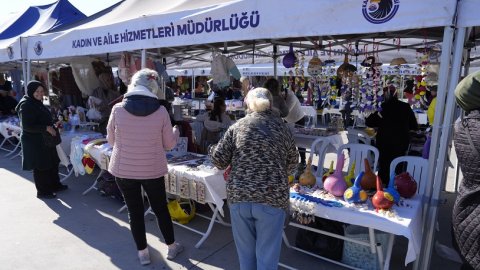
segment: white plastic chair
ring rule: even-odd
[[[348,142],[351,143],[361,143],[369,145],[371,145],[371,140],[367,133],[363,131],[353,128],[348,128],[347,131]]]
[[[344,151],[344,150],[348,150],[348,153],[345,154],[345,157],[349,156],[349,163],[347,168],[349,168],[354,160],[356,164],[354,175],[358,175],[361,171],[365,171],[364,159],[368,159],[371,167],[373,159],[373,165],[372,170],[375,172],[378,166],[379,152],[377,148],[371,145],[363,144],[348,143],[339,147],[337,153],[338,155]]]
[[[314,155],[318,156],[317,170],[312,172],[316,178],[317,180],[317,185],[322,186],[322,181],[324,165],[324,162],[327,149],[330,143],[330,141],[326,139],[321,137],[321,138],[314,139],[316,140],[312,143],[310,150],[311,150],[309,158],[309,160],[312,160]]]
[[[391,162],[390,167],[390,172],[394,171],[400,163],[407,162],[405,171],[409,173],[416,181],[418,186],[417,191],[418,194],[424,194],[425,192],[428,176],[428,160],[421,157],[411,156],[403,156],[396,158]]]

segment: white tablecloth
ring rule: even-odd
[[[61,134],[62,141],[60,145],[65,152],[69,154],[71,151],[71,142],[74,137],[79,137],[83,135],[91,135],[93,134],[100,135],[100,133],[92,131],[62,131]]]
[[[177,178],[177,183],[183,177],[192,180],[203,182],[205,185],[205,202],[213,203],[218,207],[219,211],[222,216],[224,215],[223,210],[224,201],[223,200],[227,198],[226,191],[226,184],[222,174],[215,174],[210,172],[200,171],[188,171],[189,167],[182,165],[168,165],[169,173],[174,173]]]
[[[371,205],[366,209],[351,207],[328,207],[320,204],[316,204],[315,211],[316,216],[345,223],[367,227],[393,234],[403,236],[408,239],[408,247],[405,259],[405,265],[413,261],[415,261],[420,252],[422,236],[421,231],[422,230],[421,223],[422,216],[421,205],[421,197],[417,195],[416,197],[404,201],[408,206],[396,206],[392,207],[396,214],[394,217],[390,217],[384,212],[377,212],[373,210]],[[345,201],[338,201],[345,204]]]
[[[224,199],[226,199],[226,185],[221,172],[217,174],[210,172],[203,171],[199,170],[187,170],[190,168],[188,166],[180,164],[176,165],[168,164],[169,173],[174,173],[177,178],[177,187],[179,186],[179,182],[182,177],[192,180],[199,181],[205,184],[205,202],[214,203],[218,208],[221,215],[223,216],[223,211]],[[102,161],[105,161],[105,156],[109,154],[100,149],[93,147],[88,152],[92,157],[100,168],[107,171],[106,163]]]
[[[417,118],[417,123],[420,125],[427,125],[428,123],[428,118],[426,113],[424,111],[423,113],[415,112],[416,120]]]

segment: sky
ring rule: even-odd
[[[121,0],[69,0],[71,4],[72,4],[86,15],[89,16],[110,6],[120,1]],[[21,11],[30,6],[35,6],[49,4],[56,2],[56,0],[15,0],[11,1],[8,1],[8,5],[2,5],[2,8],[0,10],[0,17],[7,14]]]

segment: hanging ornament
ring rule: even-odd
[[[289,68],[295,67],[294,66],[297,60],[294,53],[293,48],[293,44],[290,44],[289,52],[285,55],[282,62],[283,62],[284,67]]]
[[[337,76],[341,78],[346,77],[350,77],[354,75],[357,70],[357,68],[351,64],[349,62],[348,58],[348,54],[345,54],[344,62],[337,70]]]

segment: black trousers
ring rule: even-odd
[[[33,172],[33,176],[35,184],[37,191],[38,194],[46,194],[53,193],[61,184],[60,182],[58,165],[50,169],[42,170],[38,169],[34,169]]]
[[[128,211],[131,231],[138,250],[144,250],[147,246],[146,233],[144,217],[144,210],[145,212],[142,188],[146,192],[151,207],[157,218],[158,225],[164,238],[166,244],[169,245],[175,242],[174,236],[173,225],[167,206],[166,193],[165,191],[164,176],[156,179],[147,179],[143,180],[119,178],[116,177],[116,182],[123,195]]]
[[[390,165],[393,160],[398,157],[406,155],[406,150],[407,152],[408,147],[401,147],[397,148],[377,146],[379,150],[379,170],[378,175],[381,179],[384,184],[387,186],[390,180]],[[396,169],[399,170],[399,168]]]

